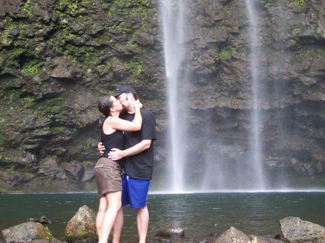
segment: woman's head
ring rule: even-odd
[[[98,104],[98,108],[101,113],[106,117],[108,117],[110,114],[110,109],[113,105],[113,102],[110,95],[106,96],[105,96],[101,98]]]
[[[119,112],[122,110],[122,106],[118,100],[113,96],[109,95],[102,97],[98,104],[98,108],[101,113],[106,117],[107,117],[112,114],[110,113],[112,112]]]

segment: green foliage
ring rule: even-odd
[[[306,4],[305,0],[291,0],[291,1],[290,5],[295,7],[296,8],[300,9],[304,8]]]
[[[234,48],[233,48],[229,46],[228,47],[221,49],[219,53],[220,58],[223,59],[226,57],[231,57],[232,53]]]
[[[309,50],[305,50],[301,49],[299,53],[300,56],[305,59],[309,57],[310,53],[310,51]]]
[[[27,76],[32,76],[38,73],[38,65],[34,63],[29,63],[26,65],[24,65],[23,70],[22,68],[21,73]]]
[[[49,240],[53,239],[53,236],[51,232],[48,227],[48,226],[45,227],[47,232],[47,237],[45,237]]]
[[[7,169],[8,172],[13,173],[14,173],[15,165],[13,164],[11,164]]]
[[[91,144],[91,138],[87,138],[86,141],[86,147],[89,148],[90,148]]]

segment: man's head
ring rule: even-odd
[[[121,103],[128,111],[133,110],[133,108],[131,100],[133,97],[136,101],[137,99],[136,91],[130,86],[128,85],[121,85],[121,86],[117,88],[115,94],[113,94],[114,97],[121,102]]]

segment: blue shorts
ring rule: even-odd
[[[127,174],[122,174],[122,206],[124,206],[130,204],[131,209],[132,208],[139,208],[143,207],[147,205],[148,192],[150,183],[150,180],[142,180],[130,178]]]

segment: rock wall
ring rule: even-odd
[[[121,84],[130,84],[136,89],[144,106],[153,112],[157,121],[158,140],[156,144],[155,169],[153,188],[163,187],[167,180],[163,172],[168,171],[168,143],[167,138],[168,120],[165,89],[164,59],[159,1],[134,0],[2,0],[3,6],[0,10],[0,157],[0,191],[15,190],[33,191],[46,190],[92,190],[96,188],[92,167],[98,158],[97,145],[99,138],[97,102],[101,96],[112,92]],[[258,56],[259,100],[261,108],[261,122],[260,129],[263,145],[263,162],[272,187],[283,181],[273,178],[286,177],[287,186],[324,186],[325,175],[324,130],[324,102],[325,50],[324,3],[320,0],[267,0],[255,2],[258,22],[259,50]],[[235,167],[241,164],[250,163],[248,135],[252,128],[251,121],[252,101],[250,33],[245,1],[223,0],[192,0],[187,3],[186,38],[184,51],[184,62],[180,71],[183,80],[180,86],[191,101],[180,106],[189,112],[188,118],[191,135],[185,145],[189,159],[186,173],[193,184],[202,184],[202,177],[206,172]],[[212,173],[205,183],[213,188],[215,184]],[[216,157],[223,161],[217,166],[213,162]],[[175,14],[177,14],[177,1],[175,1]],[[227,186],[233,188],[235,180]]]

